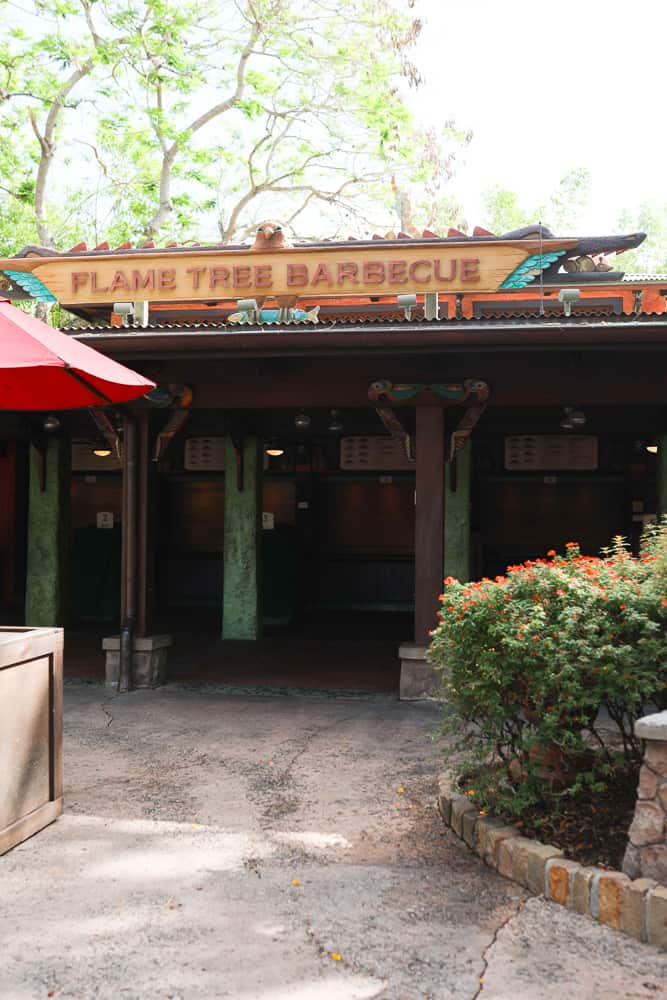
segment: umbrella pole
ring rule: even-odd
[[[137,611],[137,430],[135,417],[128,414],[124,420],[123,506],[125,518],[123,526],[124,572],[123,588],[124,594],[124,611],[121,625],[118,692],[128,692],[132,686],[132,667],[134,635]]]

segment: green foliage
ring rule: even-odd
[[[546,204],[538,205],[528,209],[521,205],[518,196],[515,192],[496,186],[484,192],[482,198],[485,213],[484,222],[492,232],[500,234],[541,221],[557,235],[563,235],[576,231],[580,225],[580,220],[590,200],[592,181],[590,172],[587,168],[579,167],[569,172],[561,179],[557,188],[550,196]]]
[[[265,212],[292,226],[305,210],[331,236],[340,228],[364,230],[386,211],[391,173],[399,170],[410,180],[425,169],[398,83],[401,77],[419,82],[408,54],[421,26],[412,14],[413,0],[274,0],[25,0],[21,25],[0,39],[0,209],[20,200],[35,208],[35,240],[61,246],[75,229],[75,240],[140,238],[161,231],[181,239],[213,233],[230,240],[244,237]],[[8,0],[0,0],[0,8],[12,22]]]
[[[641,759],[641,747],[633,732],[633,724],[648,700],[667,708],[667,522],[644,536],[640,557],[632,557],[619,537],[601,558],[583,557],[576,542],[568,543],[564,557],[550,551],[547,558],[508,568],[507,575],[466,585],[447,578],[439,623],[432,635],[429,658],[441,671],[445,708],[445,731],[454,737],[449,752],[459,776],[473,782],[475,803],[514,816],[535,804],[551,805],[586,788],[598,792],[617,768],[636,769]],[[618,728],[618,742],[612,746],[602,736],[606,714]]]
[[[536,217],[535,210],[526,210],[520,206],[518,196],[515,192],[495,186],[483,192],[482,199],[484,210],[484,224],[491,231],[499,235],[539,221],[542,217],[540,212]]]
[[[624,252],[619,259],[619,266],[627,272],[667,274],[667,203],[643,202],[634,211],[626,210],[619,219],[618,225],[622,232],[643,232],[647,234],[647,240],[635,250]]]
[[[572,170],[561,179],[557,188],[551,195],[544,214],[552,231],[559,235],[575,233],[580,227],[580,220],[589,203],[592,191],[592,177],[588,168],[580,167]]]

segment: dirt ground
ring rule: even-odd
[[[0,859],[0,996],[5,1000],[57,997],[61,1000],[137,1000],[141,998],[267,1000],[450,1000],[563,1000],[612,1000],[667,997],[667,955],[527,894],[490,871],[444,828],[433,804],[440,754],[431,737],[438,711],[429,703],[400,703],[388,697],[257,697],[174,689],[114,696],[95,683],[66,688],[66,812],[58,822]]]

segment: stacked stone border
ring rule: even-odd
[[[667,950],[667,888],[648,878],[631,879],[621,872],[581,865],[564,857],[560,849],[522,836],[519,829],[496,818],[483,815],[467,796],[453,791],[450,777],[444,774],[439,777],[438,808],[446,825],[492,869],[518,883],[533,893],[629,935],[638,940]]]
[[[667,710],[640,718],[635,724],[635,735],[645,741],[643,762],[640,772],[634,816],[628,835],[628,844],[622,867],[625,874],[634,879],[641,877],[653,878],[660,882],[667,882]]]

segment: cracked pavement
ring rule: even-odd
[[[561,1000],[615,1000],[666,996],[667,956],[528,894],[489,870],[444,828],[433,804],[441,753],[430,738],[438,717],[434,705],[379,698],[257,697],[165,689],[110,698],[101,685],[66,687],[66,812],[59,821],[0,859],[0,996],[5,1000],[138,998],[272,1000],[450,1000]]]

